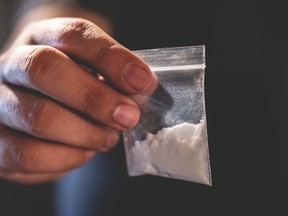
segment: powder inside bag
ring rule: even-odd
[[[198,124],[192,124],[185,122],[172,127],[164,128],[156,133],[158,134],[147,133],[146,139],[140,141],[136,141],[130,150],[132,155],[136,158],[133,165],[136,170],[143,170],[148,174],[185,179],[192,181],[201,183],[205,182],[209,182],[209,170],[207,154],[207,146],[206,131],[204,125],[204,121],[202,121]]]
[[[211,176],[208,143],[205,108],[204,85],[205,63],[205,51],[204,46],[189,47],[165,48],[146,50],[142,50],[136,52],[149,66],[158,78],[158,85],[152,95],[138,94],[132,96],[135,101],[139,106],[141,113],[140,119],[135,128],[124,132],[125,151],[127,164],[127,168],[129,176],[136,176],[148,174],[195,182],[212,186]]]

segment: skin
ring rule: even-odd
[[[137,124],[140,116],[139,108],[131,96],[137,94],[152,94],[157,85],[157,80],[146,64],[129,50],[113,39],[107,32],[111,32],[103,20],[101,21],[102,27],[94,24],[98,17],[86,18],[60,17],[60,10],[54,15],[58,18],[41,19],[39,9],[34,17],[30,14],[25,17],[25,27],[13,34],[5,50],[0,57],[0,72],[1,76],[0,99],[0,177],[21,183],[30,184],[40,183],[57,179],[73,169],[83,165],[93,157],[99,151],[106,152],[115,147],[119,140],[119,133],[132,128]],[[29,20],[38,20],[33,23]]]

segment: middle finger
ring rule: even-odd
[[[9,57],[3,59],[2,65],[4,68],[3,79],[14,84],[34,89],[55,99],[60,102],[81,112],[106,125],[118,130],[125,130],[134,127],[137,123],[139,119],[140,113],[138,106],[131,98],[118,92],[97,79],[82,68],[63,53],[49,46],[39,46],[27,45],[14,50],[9,53]]]

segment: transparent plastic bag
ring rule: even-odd
[[[212,185],[209,155],[205,108],[204,82],[205,68],[205,46],[199,46],[173,47],[134,51],[139,57],[145,61],[158,78],[159,84],[153,95],[149,96],[145,95],[137,95],[133,96],[135,100],[139,105],[141,112],[140,120],[134,129],[128,131],[123,133],[127,166],[129,176],[137,176],[147,174],[166,177],[194,182],[208,185]]]

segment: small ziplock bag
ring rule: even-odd
[[[140,107],[141,113],[140,119],[136,127],[123,133],[127,168],[129,176],[138,176],[148,174],[193,182],[212,186],[212,183],[209,155],[207,129],[205,109],[204,79],[205,71],[205,46],[201,45],[197,46],[169,47],[156,49],[140,50],[134,51],[150,68],[156,75],[158,79],[158,86],[152,96],[142,95],[134,95],[133,97]]]

